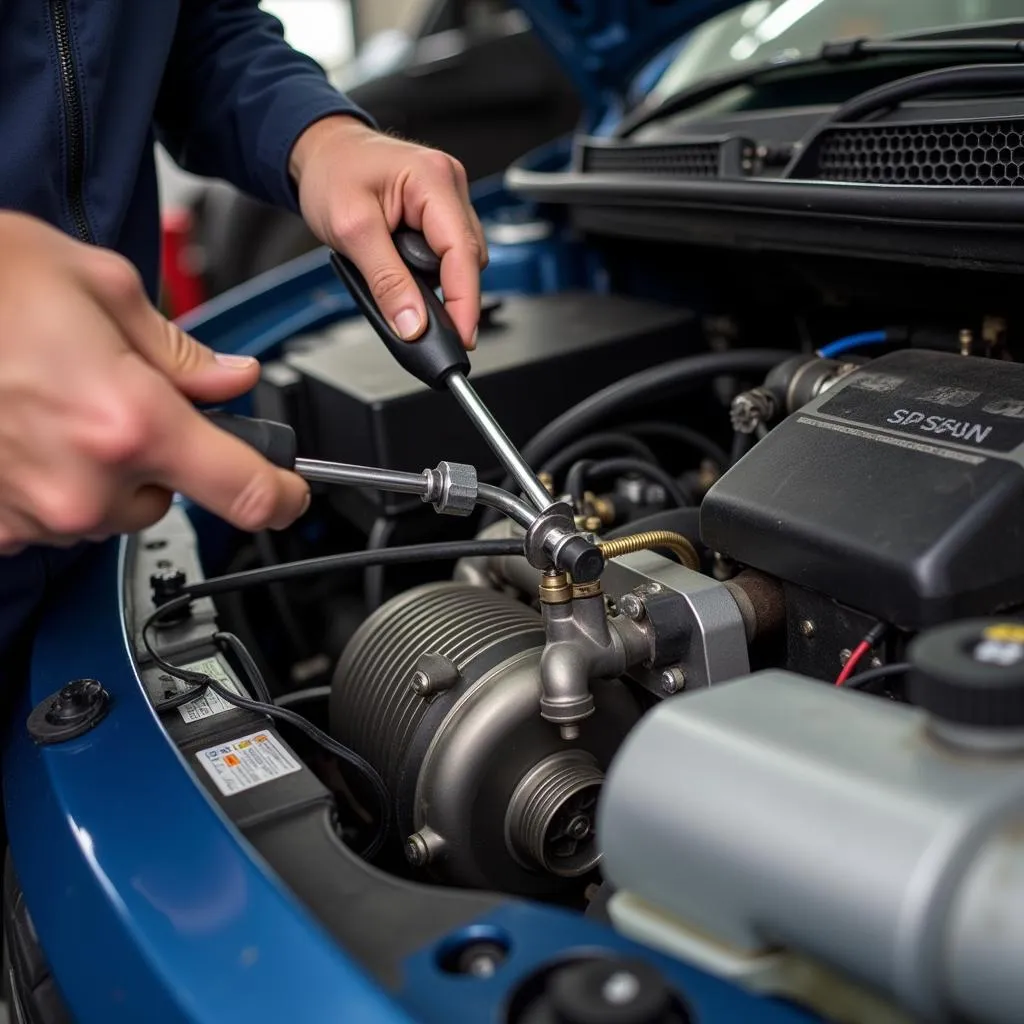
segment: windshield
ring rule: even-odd
[[[702,24],[685,39],[678,55],[672,60],[649,95],[654,102],[690,87],[708,76],[736,71],[750,66],[816,56],[823,42],[860,37],[879,37],[1024,16],[1023,0],[752,0]]]

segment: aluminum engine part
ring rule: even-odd
[[[730,948],[746,964],[789,949],[895,1000],[918,1019],[1010,1024],[1020,1020],[1024,983],[1019,961],[1024,944],[1024,755],[957,748],[939,738],[924,710],[834,688],[782,671],[767,671],[664,703],[647,714],[615,758],[602,793],[598,831],[604,874],[618,891],[608,906],[617,926],[637,937],[661,934],[663,949],[706,951],[708,963]]]
[[[726,585],[653,552],[643,551],[613,559],[607,564],[602,580],[604,591],[628,617],[647,623],[653,635],[655,654],[650,664],[629,673],[644,687],[661,696],[683,689],[699,688],[741,676],[749,672],[748,645],[748,626],[736,598]],[[665,671],[678,670],[682,677],[673,688],[665,690]]]
[[[616,679],[593,682],[596,711],[581,727],[578,740],[569,743],[538,713],[540,662],[545,638],[540,617],[532,609],[500,593],[456,583],[437,583],[415,588],[386,603],[361,626],[344,652],[335,674],[330,703],[331,732],[380,770],[395,800],[395,819],[411,864],[424,867],[439,881],[535,896],[557,893],[597,864],[593,811],[606,765],[641,712],[627,687]]]

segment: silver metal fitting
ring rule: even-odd
[[[444,838],[427,826],[407,838],[404,845],[404,852],[407,862],[414,867],[425,867],[435,859],[442,851],[444,847]]]
[[[625,593],[618,601],[618,610],[629,619],[635,622],[641,621],[644,618],[646,609],[643,599],[639,595],[632,593]]]
[[[476,469],[470,465],[456,463],[442,462],[435,469],[423,471],[428,486],[426,492],[422,497],[423,501],[430,502],[439,514],[458,516],[467,516],[472,513],[477,503],[478,493],[478,481]]]
[[[730,410],[730,420],[735,431],[745,434],[753,433],[758,427],[771,421],[775,415],[777,403],[775,397],[768,389],[758,387],[739,394],[733,399]]]
[[[661,677],[661,691],[667,695],[673,695],[684,689],[686,684],[686,677],[684,671],[678,667],[672,667],[662,672]]]

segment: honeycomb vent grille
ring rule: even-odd
[[[721,145],[715,142],[680,145],[604,147],[586,147],[583,152],[582,169],[588,173],[638,174],[693,178],[718,178],[719,172]]]
[[[977,186],[1024,186],[1024,120],[1004,120],[908,125],[874,125],[838,127],[826,131],[818,144],[817,179],[838,182],[912,185]]]

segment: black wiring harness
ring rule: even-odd
[[[411,545],[402,547],[341,553],[234,573],[197,582],[154,610],[147,618],[141,630],[142,641],[152,662],[168,675],[194,685],[159,706],[159,711],[168,710],[194,700],[210,689],[226,702],[238,708],[260,714],[295,727],[322,748],[358,772],[372,788],[378,807],[378,828],[360,855],[370,860],[381,850],[388,836],[392,803],[387,787],[377,770],[356,752],[335,740],[297,712],[274,703],[261,673],[250,653],[233,633],[215,632],[213,641],[230,650],[241,665],[259,699],[243,697],[231,691],[207,674],[176,666],[156,652],[151,634],[162,619],[186,608],[196,599],[236,590],[335,571],[360,570],[374,565],[419,563],[473,557],[522,554],[522,539],[511,538]]]

